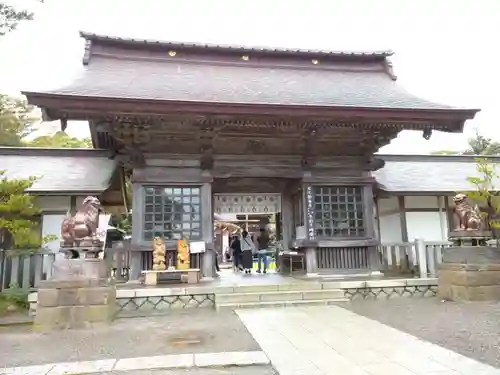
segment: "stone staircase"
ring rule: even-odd
[[[248,308],[271,307],[307,306],[316,305],[325,305],[340,302],[349,301],[344,296],[344,291],[340,289],[325,288],[327,284],[308,282],[303,283],[296,283],[277,285],[252,285],[216,288],[215,297],[215,306],[217,310],[224,309],[235,309]]]

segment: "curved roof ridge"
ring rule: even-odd
[[[105,42],[109,42],[132,45],[143,45],[172,47],[199,48],[213,49],[222,51],[243,52],[257,52],[273,54],[274,53],[301,55],[342,57],[369,58],[371,59],[376,58],[384,59],[393,55],[395,53],[391,50],[369,51],[349,51],[335,50],[313,49],[284,48],[282,47],[238,45],[189,42],[157,40],[153,39],[145,39],[122,37],[98,34],[84,31],[80,31],[80,36],[88,41]]]

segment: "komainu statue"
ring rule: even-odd
[[[153,264],[152,269],[155,271],[163,271],[166,269],[165,252],[165,245],[163,240],[159,237],[154,237],[153,242],[153,255],[152,253],[153,260]]]
[[[99,217],[99,213],[101,209],[101,205],[99,199],[93,196],[89,196],[84,199],[80,208],[74,216],[71,216],[69,212],[61,225],[61,235],[63,240],[64,246],[79,246],[81,241],[93,241],[97,240],[97,233]]]
[[[483,229],[483,221],[480,214],[480,211],[477,205],[471,203],[468,198],[466,194],[458,194],[454,196],[453,201],[455,205],[454,214],[454,231],[477,231]]]

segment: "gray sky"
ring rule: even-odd
[[[369,50],[392,49],[397,53],[392,59],[401,85],[414,94],[442,103],[463,107],[483,109],[476,119],[467,124],[465,135],[434,134],[430,141],[423,140],[421,133],[405,132],[381,151],[393,153],[424,153],[438,149],[459,149],[465,147],[467,137],[473,134],[476,128],[485,135],[500,139],[496,134],[498,99],[497,89],[500,85],[497,55],[499,50],[500,22],[500,2],[491,0],[256,0],[251,1],[235,0],[139,0],[45,0],[45,4],[38,4],[33,0],[6,0],[30,7],[36,12],[36,21],[22,23],[18,30],[0,40],[0,92],[17,94],[22,90],[49,89],[64,85],[84,70],[81,64],[83,43],[78,34],[79,30],[128,37],[198,42],[344,50]],[[85,136],[89,133],[85,123],[71,123],[68,130],[72,135]]]

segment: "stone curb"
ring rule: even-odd
[[[59,363],[21,367],[5,368],[0,368],[0,374],[7,375],[80,375],[115,371],[116,372],[138,370],[174,369],[218,367],[240,366],[263,365],[269,365],[270,361],[263,351],[249,351],[247,352],[196,353],[190,354],[169,355],[145,357],[116,359],[107,359],[90,361]]]

